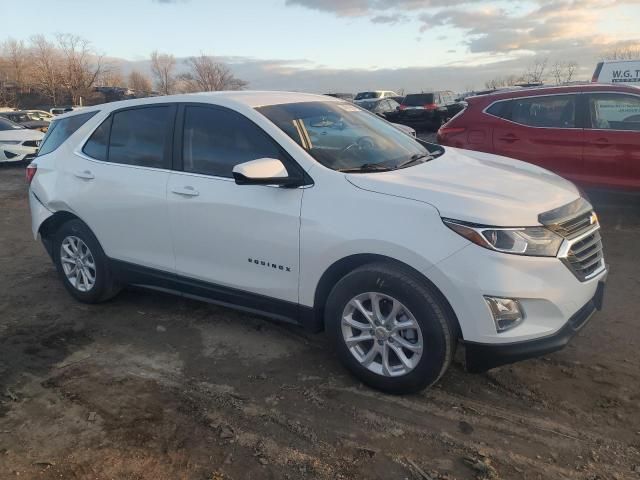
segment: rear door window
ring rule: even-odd
[[[589,104],[591,116],[591,128],[596,129],[617,130],[640,131],[640,97],[631,95],[609,94],[591,94]]]
[[[45,136],[42,141],[42,143],[38,153],[39,156],[53,152],[83,125],[99,111],[93,111],[91,112],[83,113],[66,118],[58,119],[51,123]]]
[[[168,153],[170,149],[174,107],[168,106],[151,106],[120,111],[114,114],[111,129],[108,152],[108,162],[156,168],[170,168],[170,157]]]
[[[510,120],[519,124],[536,127],[553,128],[576,128],[575,111],[576,95],[551,95],[537,97],[512,99],[511,103]]]

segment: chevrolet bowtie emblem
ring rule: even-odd
[[[590,219],[590,225],[594,225],[594,224],[598,223],[598,217],[596,213],[594,212],[592,212],[589,221]]]

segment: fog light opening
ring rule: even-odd
[[[514,328],[522,323],[525,317],[524,312],[518,300],[514,299],[484,296],[485,300],[487,303],[492,314],[497,333],[502,333]]]

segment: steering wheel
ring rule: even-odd
[[[356,147],[359,150],[371,150],[377,147],[375,140],[372,137],[368,136],[361,137],[355,142],[348,145],[341,150],[340,150],[339,154],[342,154]]]

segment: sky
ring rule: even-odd
[[[548,57],[550,61],[576,61],[580,64],[579,77],[587,79],[604,52],[625,45],[640,45],[640,0],[234,0],[32,0],[26,1],[0,0],[0,16],[3,26],[0,38],[28,39],[33,34],[71,33],[88,39],[97,51],[109,57],[121,59],[124,70],[145,66],[150,53],[156,49],[182,58],[202,54],[213,55],[226,62],[239,77],[249,81],[251,88],[286,89],[312,91],[351,91],[377,88],[415,90],[448,88],[459,91],[482,87],[484,82],[494,77],[520,73],[536,58]]]

